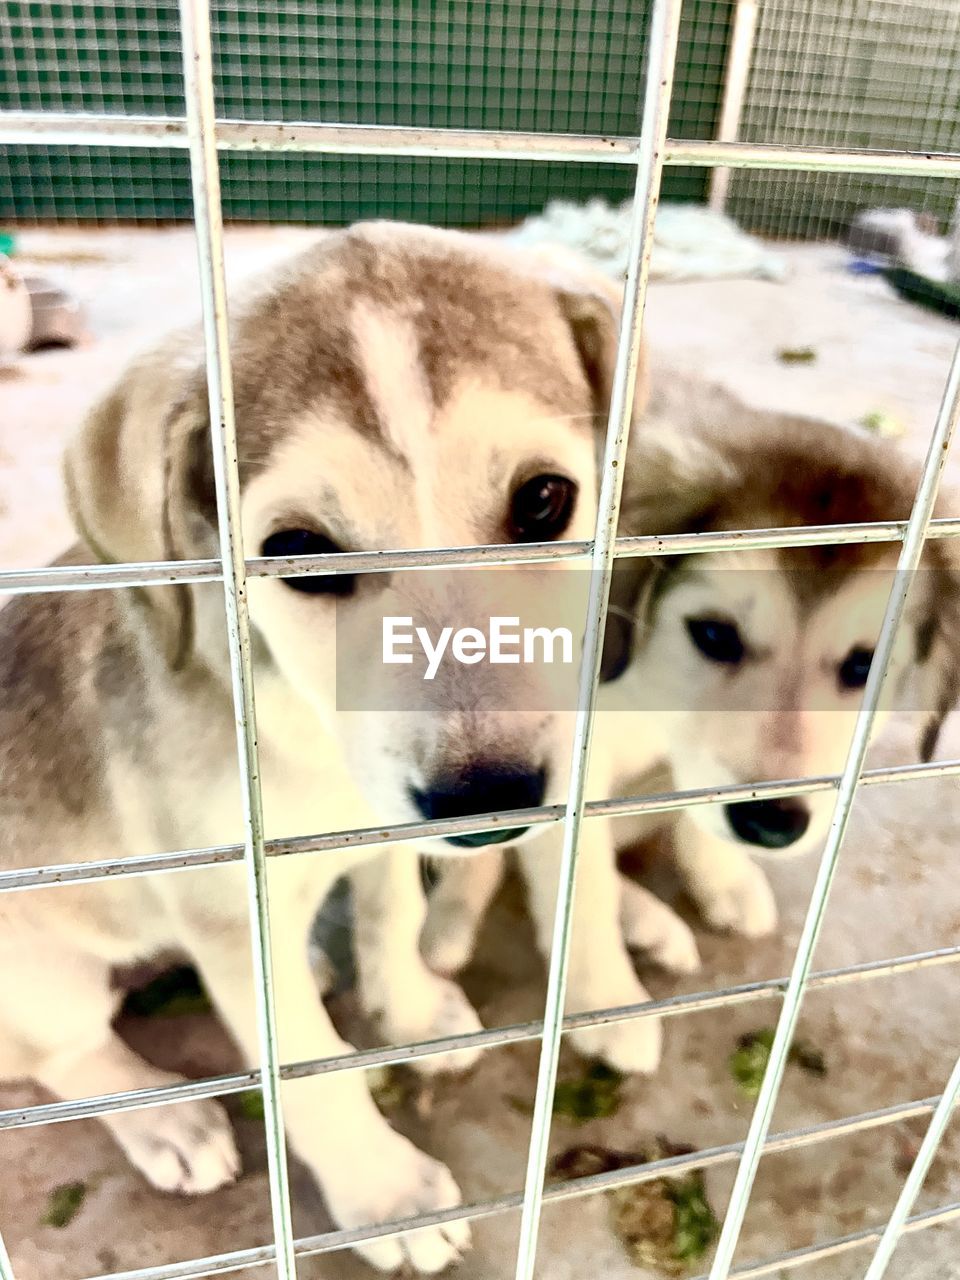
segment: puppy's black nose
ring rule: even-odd
[[[436,777],[426,789],[411,788],[412,799],[425,819],[434,820],[500,812],[507,810],[535,807],[543,804],[547,771],[495,764],[475,764],[456,774]],[[523,827],[459,836],[447,836],[447,843],[462,847],[476,847],[487,844],[508,843],[523,834],[528,828]]]
[[[799,801],[788,799],[750,801],[728,805],[724,808],[728,822],[737,836],[747,843],[770,849],[785,848],[800,839],[808,828],[810,817],[808,809]]]

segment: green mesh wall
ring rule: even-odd
[[[638,131],[649,0],[488,0],[484,3],[422,2],[418,0],[238,0],[213,6],[219,113],[232,118],[296,119],[408,125],[630,134]],[[599,194],[617,200],[630,193],[633,173],[620,166],[275,154],[227,153],[221,158],[224,207],[227,218],[338,223],[375,215],[448,224],[477,225],[513,221],[556,197],[579,199]],[[0,108],[182,115],[183,103],[176,4],[166,0],[137,4],[5,2],[0,5]],[[191,216],[187,157],[178,151],[7,147],[0,152],[0,220],[170,220]],[[715,132],[732,7],[730,0],[692,0],[684,17],[671,131],[675,137],[710,137]],[[705,191],[706,171],[670,170],[664,188],[667,198],[701,199]]]
[[[950,0],[762,0],[739,136],[745,141],[831,147],[945,151],[960,151],[960,4]],[[833,238],[846,227],[856,210],[873,207],[907,207],[930,213],[945,230],[958,196],[958,183],[947,180],[802,172],[738,172],[730,182],[728,210],[746,227],[769,235],[804,238]]]

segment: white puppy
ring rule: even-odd
[[[621,560],[615,574],[612,611],[588,788],[590,799],[831,775],[842,769],[896,563],[897,545],[880,543]],[[634,434],[619,533],[637,535],[900,520],[908,516],[917,481],[917,469],[887,442],[819,422],[750,410],[719,389],[671,372],[656,378],[650,410]],[[806,796],[696,805],[676,817],[675,858],[686,886],[709,925],[755,938],[776,928],[777,909],[767,878],[754,859],[808,851],[823,841],[835,798],[826,791]],[[670,968],[685,972],[697,966],[696,945],[685,923],[633,881],[616,875],[614,850],[651,822],[587,818],[582,833],[569,987],[571,1011],[620,1006],[632,982],[623,969],[623,941]],[[920,712],[922,759],[930,759],[943,718],[957,700],[960,675],[960,586],[949,542],[930,542],[911,591],[876,723],[878,731],[895,705]],[[469,959],[477,926],[501,878],[502,854],[488,854],[471,862],[445,863],[423,931],[423,952],[439,972],[453,973]],[[548,956],[555,905],[558,833],[552,832],[517,850],[541,949]],[[656,1066],[656,1024],[649,1018],[575,1033],[578,1046],[623,1069]]]
[[[232,343],[245,549],[255,556],[587,538],[595,526],[597,454],[616,346],[616,307],[589,281],[466,235],[373,223],[328,237],[233,308]],[[222,593],[215,583],[19,597],[0,613],[0,796],[6,869],[239,841],[242,827]],[[419,819],[423,814],[536,806],[561,788],[569,746],[569,715],[522,709],[537,704],[534,668],[491,669],[469,695],[448,678],[421,684],[417,704],[388,710],[373,618],[386,614],[470,617],[485,610],[487,587],[467,577],[456,592],[427,573],[258,578],[250,581],[261,774],[268,837],[282,837]],[[132,1052],[113,1032],[113,968],[173,949],[190,957],[250,1064],[259,1060],[244,875],[237,863],[169,876],[119,878],[0,896],[0,1072],[33,1077],[62,1098],[145,1088],[171,1079]],[[202,341],[190,331],[134,364],[92,414],[70,450],[66,475],[81,540],[65,563],[156,561],[218,554]],[[448,1170],[391,1129],[373,1103],[361,1073],[342,1071],[286,1084],[283,1101],[290,1144],[319,1180],[338,1224],[355,1227],[452,1206],[459,1192]],[[269,876],[280,1051],[288,1063],[348,1052],[320,1003],[307,952],[312,917],[334,881],[371,853],[361,848],[335,854],[271,859]],[[220,1104],[206,1101],[111,1113],[103,1120],[134,1163],[159,1188],[189,1192],[209,1190],[237,1176],[237,1152]],[[407,1010],[394,1029],[420,1039],[480,1025],[457,987],[430,972],[413,954],[405,966]],[[362,1251],[377,1266],[441,1271],[468,1242],[463,1224],[372,1244]],[[340,710],[337,680],[368,671],[366,708]],[[560,565],[526,575],[524,593],[549,602],[566,570]],[[390,986],[390,940],[366,968],[374,1004]],[[337,672],[337,634],[357,641]]]

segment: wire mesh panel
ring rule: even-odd
[[[544,6],[525,0],[496,0],[490,3],[315,4],[305,0],[214,5],[212,17],[218,115],[249,120],[297,120],[635,135],[649,5],[558,0]],[[619,202],[632,190],[629,176],[602,166],[586,170],[508,162],[493,169],[473,162],[393,158],[236,154],[222,165],[224,212],[232,219],[340,223],[376,215],[456,225],[505,222],[541,208],[552,197],[580,199],[599,194]],[[177,7],[167,0],[144,4],[38,3],[16,0],[0,13],[0,107],[182,116]],[[51,148],[42,152],[14,147],[0,153],[0,217],[18,219],[170,219],[190,217],[190,189],[187,159],[174,153]],[[729,0],[697,0],[684,26],[673,121],[676,136],[701,137],[713,134],[721,84]],[[677,172],[667,182],[668,195],[699,199],[705,175]]]
[[[739,136],[741,141],[848,148],[853,147],[918,151],[955,151],[960,145],[960,11],[951,0],[800,0],[764,0],[760,5],[750,74],[742,109]],[[829,175],[810,171],[787,175],[737,174],[731,185],[728,209],[745,226],[771,235],[804,238],[832,238],[846,229],[852,215],[864,208],[901,206],[929,212],[943,224],[952,219],[957,189],[932,186],[921,178],[889,177],[868,179],[848,174]]]
[[[132,57],[140,68],[115,89],[124,113],[148,109],[161,89],[169,48],[185,59],[186,97],[172,112],[188,146],[201,266],[220,540],[219,559],[166,564],[74,566],[2,573],[0,588],[7,591],[94,590],[149,583],[220,580],[225,590],[244,811],[244,844],[2,873],[0,891],[32,891],[39,886],[244,860],[247,869],[263,1068],[223,1077],[0,1113],[0,1129],[24,1127],[182,1099],[233,1093],[259,1083],[265,1099],[275,1242],[219,1256],[144,1268],[124,1280],[183,1280],[272,1262],[283,1280],[296,1276],[296,1258],[464,1218],[521,1210],[517,1280],[532,1280],[542,1205],[688,1169],[737,1162],[736,1180],[709,1280],[775,1274],[877,1244],[869,1280],[879,1280],[902,1233],[915,1232],[960,1218],[957,1203],[915,1214],[914,1200],[960,1095],[960,1073],[955,1069],[939,1094],[800,1130],[770,1134],[775,1105],[801,1002],[807,991],[955,963],[958,946],[813,974],[812,961],[857,788],[960,773],[960,761],[864,772],[864,756],[908,587],[928,536],[957,537],[960,521],[933,521],[934,500],[960,412],[960,345],[953,363],[909,520],[882,525],[678,535],[617,541],[614,536],[637,366],[646,283],[662,166],[716,161],[814,171],[860,165],[872,172],[921,176],[957,173],[960,156],[865,155],[846,133],[839,141],[849,153],[820,155],[809,143],[837,145],[839,136],[799,140],[792,129],[757,140],[778,144],[777,152],[665,139],[680,25],[680,0],[656,0],[651,22],[637,38],[649,45],[642,137],[602,165],[603,139],[582,142],[604,172],[635,185],[634,225],[596,528],[590,542],[414,552],[342,555],[277,562],[245,558],[240,536],[240,485],[233,423],[216,147],[229,133],[213,119],[215,72],[206,4],[183,0],[184,44],[148,24]],[[433,566],[576,558],[587,560],[595,571],[586,628],[576,739],[566,804],[507,814],[265,840],[261,821],[253,679],[245,592],[247,575],[356,572]],[[652,556],[682,550],[706,555],[729,546],[775,547],[871,541],[900,542],[899,564],[846,763],[841,775],[584,804],[584,791],[611,567],[616,556]],[[265,860],[466,832],[564,822],[565,846],[544,1020],[461,1037],[307,1062],[282,1063],[277,1052],[272,998]],[[580,825],[598,815],[664,811],[760,794],[793,795],[815,790],[836,791],[836,807],[791,974],[768,982],[564,1017],[565,979]],[[539,1038],[543,1044],[525,1188],[485,1202],[298,1240],[292,1238],[278,1082],[352,1070],[478,1044],[488,1046]],[[545,1165],[560,1036],[575,1027],[766,999],[781,998],[783,1007],[750,1129],[743,1141],[544,1188]],[[929,1116],[930,1123],[889,1223],[734,1268],[734,1257],[759,1161],[764,1154],[816,1145],[839,1135]],[[313,42],[328,38],[323,11],[291,4],[283,11],[229,9],[217,28],[221,58],[241,57],[249,22],[288,59],[284,12],[303,16]],[[425,111],[431,128],[456,123],[496,130],[557,128],[551,96],[547,127],[538,113],[475,122],[468,94],[442,111],[466,111],[462,120],[430,115],[437,104],[414,88],[390,99],[398,117]],[[233,82],[221,63],[223,110],[231,84],[242,105],[278,119],[288,110],[273,98],[286,76],[264,74],[256,87],[241,72]],[[348,29],[354,59],[377,65],[385,11]],[[406,47],[413,68],[424,38],[417,18],[389,23],[390,48]],[[96,120],[86,123],[90,172],[111,152],[109,130]],[[44,108],[49,66],[37,55],[22,72]],[[588,131],[587,103],[566,103],[563,129]],[[149,173],[158,153],[149,135],[137,158]],[[88,49],[85,33],[75,29],[78,82]],[[53,5],[59,19],[107,6]],[[526,140],[527,151],[552,154],[550,136]],[[233,134],[237,152],[265,144],[251,135]],[[359,99],[334,105],[361,118],[368,104]],[[432,146],[470,151],[470,145],[433,135]],[[11,5],[11,17],[35,19],[38,6]],[[0,1278],[14,1280],[10,1258],[0,1244]],[[324,98],[303,99],[304,115],[322,111]],[[453,155],[435,164],[487,165]],[[546,52],[551,43],[539,18],[535,34]],[[286,136],[279,145],[296,152],[303,138]],[[479,146],[521,145],[488,137]],[[557,103],[572,91],[553,85]],[[588,182],[592,168],[579,164],[576,171]],[[497,46],[509,65],[509,40]]]

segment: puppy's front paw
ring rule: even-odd
[[[772,934],[778,924],[778,912],[773,892],[763,871],[752,862],[744,862],[736,877],[726,882],[694,889],[697,902],[707,922],[716,929],[732,932],[750,938],[758,938]]]
[[[571,1039],[578,1051],[585,1056],[598,1059],[622,1074],[653,1074],[658,1068],[662,1054],[663,1037],[660,1019],[654,1016],[571,1033]]]
[[[463,991],[456,983],[427,972],[422,983],[417,984],[416,993],[407,992],[402,1012],[395,1010],[390,1019],[384,1019],[384,1033],[391,1044],[402,1044],[474,1033],[482,1029],[482,1023]],[[410,1064],[419,1074],[431,1076],[441,1073],[465,1071],[477,1061],[482,1051],[475,1048],[467,1048],[456,1052],[415,1059]]]
[[[692,974],[699,970],[701,961],[694,934],[687,924],[668,906],[633,881],[624,878],[622,882],[621,923],[626,944],[632,950],[645,952],[652,961],[668,971],[679,974]]]
[[[468,902],[454,902],[430,905],[420,940],[421,951],[428,965],[438,974],[453,975],[465,967],[472,957],[476,940],[477,919]]]
[[[662,1055],[663,1035],[661,1020],[653,1015],[570,1032],[570,1041],[580,1053],[587,1057],[598,1059],[622,1074],[652,1074],[657,1070]],[[575,1007],[590,1010],[646,1003],[651,998],[640,983],[636,982],[621,990],[597,991],[584,998],[582,994],[577,998]]]
[[[222,1107],[216,1102],[204,1100],[116,1114],[110,1118],[110,1128],[131,1161],[155,1187],[164,1191],[185,1194],[199,1194],[211,1191],[235,1180],[240,1171],[240,1162],[228,1117]]]
[[[327,1196],[334,1218],[347,1229],[380,1224],[456,1207],[462,1202],[459,1189],[447,1168],[418,1149],[398,1134],[390,1132],[391,1141],[374,1155],[368,1147],[363,1170],[354,1170],[351,1188],[343,1195],[327,1184]],[[422,1273],[436,1274],[459,1260],[470,1245],[470,1228],[466,1222],[454,1222],[437,1227],[423,1229],[391,1239],[378,1240],[357,1247],[360,1255],[375,1268],[387,1273],[410,1267]]]

